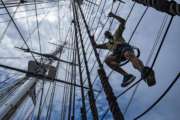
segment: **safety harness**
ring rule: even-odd
[[[140,51],[139,48],[135,47],[136,46],[131,46],[133,51],[134,51],[134,52],[137,58],[138,57],[139,59],[140,55]],[[122,60],[120,64],[120,66],[122,66],[126,65],[129,61],[130,60],[124,59],[122,58],[124,57],[122,53],[121,53],[120,57]]]

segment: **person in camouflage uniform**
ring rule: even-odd
[[[126,87],[127,86],[134,81],[136,77],[133,75],[128,73],[120,67],[120,62],[127,60],[128,60],[132,63],[133,67],[141,72],[142,79],[147,80],[148,83],[151,83],[147,85],[154,85],[154,82],[151,82],[155,80],[154,72],[151,68],[144,66],[142,61],[136,56],[134,52],[134,48],[125,41],[122,35],[123,32],[125,28],[126,21],[122,18],[112,13],[109,13],[108,17],[112,17],[114,18],[120,22],[120,24],[114,34],[113,36],[112,33],[108,31],[107,31],[104,33],[106,38],[110,39],[109,40],[107,43],[101,44],[96,44],[96,43],[94,40],[93,43],[96,48],[102,49],[106,49],[111,51],[113,53],[106,57],[105,62],[110,68],[123,75],[123,81],[121,85],[122,87]]]

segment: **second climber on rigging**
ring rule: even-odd
[[[133,67],[139,71],[140,71],[142,79],[144,79],[150,87],[151,86],[155,84],[155,77],[154,72],[151,68],[144,66],[142,61],[135,55],[134,51],[134,47],[128,44],[124,39],[122,35],[123,32],[125,28],[126,21],[122,18],[110,12],[108,16],[108,17],[112,17],[121,22],[113,36],[111,32],[107,31],[104,33],[105,37],[110,40],[106,43],[102,44],[96,44],[96,43],[94,40],[93,43],[96,48],[103,49],[111,50],[112,54],[106,57],[105,62],[110,68],[123,75],[123,81],[121,85],[123,87],[125,87],[132,83],[135,79],[136,77],[133,75],[128,73],[124,70],[121,68],[120,63],[123,61],[128,60],[132,63]]]

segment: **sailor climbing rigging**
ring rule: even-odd
[[[125,60],[129,60],[132,63],[133,67],[141,72],[141,77],[147,81],[147,83],[149,86],[154,85],[155,77],[154,72],[151,68],[144,66],[142,61],[136,56],[134,52],[134,48],[125,41],[122,35],[123,32],[125,28],[125,25],[126,21],[122,18],[110,12],[108,16],[111,17],[115,18],[117,20],[121,23],[118,27],[114,35],[110,34],[112,33],[108,31],[105,32],[105,37],[109,39],[110,40],[106,43],[102,44],[96,44],[96,43],[94,40],[93,43],[96,48],[103,49],[107,49],[111,51],[112,53],[112,54],[106,57],[105,62],[110,68],[114,70],[123,75],[123,81],[121,85],[122,87],[126,87],[127,86],[134,81],[136,77],[133,75],[128,73],[120,67],[119,63]]]

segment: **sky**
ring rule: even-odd
[[[179,28],[180,24],[180,16],[175,16],[157,60],[153,69],[154,69],[156,75],[157,83],[154,87],[149,87],[142,81],[139,85],[132,102],[127,112],[124,116],[126,120],[131,120],[141,113],[153,103],[165,90],[175,77],[180,71],[180,66],[179,62],[180,58],[179,51],[180,51],[179,44],[180,32]],[[154,44],[158,35],[158,32],[165,17],[168,17],[165,26],[166,29],[170,16],[164,13],[154,10],[156,9],[149,8],[142,21],[136,31],[132,39],[131,44],[137,47],[141,50],[141,54],[140,58],[144,63],[144,64],[149,66],[151,65],[156,52],[165,30],[164,28],[162,35],[161,35],[151,59],[148,59]],[[27,64],[29,60],[33,60],[31,56],[19,50],[14,48],[15,46],[24,47],[23,42],[13,24],[11,23],[4,37],[0,42],[0,64],[3,64],[23,69],[27,69]],[[51,53],[56,47],[47,42],[52,42],[62,44],[59,40],[58,31],[58,19],[57,4],[49,3],[47,4],[38,5],[39,8],[43,7],[56,6],[56,7],[38,10],[38,19],[40,26],[40,34],[42,49],[42,53]],[[178,93],[180,83],[178,80],[177,82],[167,95],[163,98],[161,102],[155,106],[152,110],[139,120],[178,120],[180,112],[180,97]],[[83,11],[90,10],[89,14],[87,14],[86,19],[90,18],[89,24],[91,30],[91,34],[94,34],[97,43],[102,43],[104,40],[103,32],[109,29],[110,19],[102,31],[102,25],[106,22],[107,16],[111,8],[112,0],[105,2],[106,0],[93,0],[101,7],[99,8],[96,20],[93,19],[98,8],[96,5],[94,8],[88,9],[87,2],[82,5]],[[61,2],[60,3],[60,16],[61,20],[60,31],[61,29],[60,36],[61,41],[64,41],[72,21],[72,12],[69,1]],[[127,42],[128,41],[136,25],[145,9],[144,6],[136,4],[136,5],[132,13],[127,22],[123,36]],[[55,92],[55,96],[54,98],[51,119],[60,119],[60,113],[62,108],[63,94],[64,89],[63,84],[56,83]],[[17,19],[16,22],[26,40],[29,38],[29,34],[33,32],[36,27],[36,18],[34,16],[27,19]],[[28,117],[19,113],[31,113],[34,109],[33,104],[29,96],[13,117],[13,119],[22,119]],[[114,94],[117,95],[126,89],[120,87],[122,80],[122,76],[114,71],[109,78],[109,81],[113,88]],[[93,66],[95,59],[94,53],[90,56],[92,48],[89,44],[89,40],[86,31],[83,35],[86,53],[86,57],[90,59],[88,63],[90,71]],[[108,107],[108,106],[104,92],[102,92],[97,99],[97,105],[100,118],[101,118],[104,112]],[[122,96],[117,100],[122,112],[124,112],[134,90],[134,88]],[[124,18],[126,18],[133,3],[128,0],[125,0],[126,4],[121,4],[116,14]],[[39,47],[37,33],[37,29],[32,35],[28,41],[28,45],[35,51],[39,51]],[[76,119],[80,119],[80,114],[81,98],[80,91],[77,87],[76,96]],[[126,64],[128,65],[123,66],[129,73],[133,74],[137,77],[137,81],[140,77],[140,73],[132,67],[131,63]],[[66,79],[66,73],[64,69],[67,69],[67,65],[61,64],[59,69],[58,78],[62,79]],[[1,68],[0,71],[1,82],[8,76],[12,75],[13,71],[5,70]],[[41,120],[45,119],[48,102],[51,97],[47,97],[41,116]],[[73,60],[70,54],[72,51],[66,49],[62,55],[62,59]],[[34,11],[15,14],[14,18],[24,17],[30,15],[35,15]],[[91,72],[91,80],[93,81],[97,74],[98,65],[97,62]],[[94,84],[94,89],[100,90],[102,87],[98,77]],[[117,21],[113,21],[113,22],[110,28],[111,33],[115,31],[119,23]],[[47,93],[50,85],[50,91],[54,86],[46,81],[45,85],[45,89],[44,93]],[[99,51],[101,60],[103,62],[108,51]],[[0,36],[1,36],[8,23],[0,23],[1,30],[0,31]],[[35,6],[30,6],[28,7],[22,7],[18,8],[19,11],[24,10],[31,9]],[[9,20],[7,15],[1,16],[0,21],[5,21]],[[112,71],[108,66],[104,64],[106,72],[108,74]],[[1,57],[21,57],[21,59],[4,59]],[[110,112],[104,119],[109,120],[113,119]],[[113,7],[112,12],[115,13],[118,3],[117,1]],[[67,39],[69,44],[72,44],[71,34]],[[79,85],[79,74],[77,68],[77,82]],[[92,119],[92,116],[89,110],[88,115],[88,119]],[[83,72],[83,79],[87,78],[85,70]],[[17,79],[11,79],[8,83],[9,85]],[[100,24],[97,28],[98,18],[100,18]],[[37,87],[39,90],[41,84],[39,81]],[[0,13],[4,13],[6,12],[0,8]],[[87,107],[89,109],[88,99],[86,99]],[[14,11],[15,9],[10,8],[9,11]],[[106,5],[102,10],[104,2]],[[83,23],[81,22],[82,27],[84,27]],[[86,80],[85,86],[88,85]],[[83,52],[80,47],[80,52]],[[84,62],[81,66],[84,67]],[[81,60],[83,58],[81,53]],[[180,0],[176,1],[180,3]],[[95,31],[96,27],[98,31]],[[99,33],[100,37],[98,38]]]

